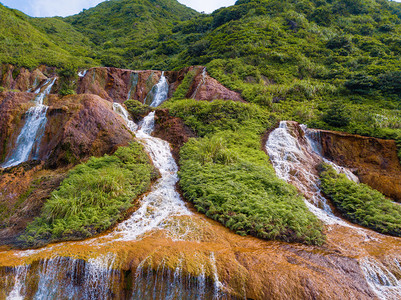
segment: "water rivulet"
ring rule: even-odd
[[[156,107],[162,104],[168,98],[169,86],[169,85],[163,71],[161,75],[161,77],[159,81],[151,90],[144,101],[144,102],[149,104],[152,107]]]
[[[34,92],[38,94],[34,101],[34,106],[28,109],[25,115],[25,122],[18,137],[15,145],[13,149],[6,158],[5,162],[3,163],[1,167],[5,168],[17,165],[30,159],[36,159],[38,158],[40,142],[45,130],[45,128],[47,121],[46,115],[49,106],[43,105],[44,99],[50,92],[57,78],[52,79],[47,79],[45,83]]]
[[[91,239],[85,242],[70,244],[78,248],[85,248],[89,245],[91,249],[99,249],[94,257],[92,251],[81,253],[78,257],[70,255],[53,255],[52,247],[31,252],[39,257],[46,253],[51,253],[50,257],[41,258],[30,264],[17,266],[11,270],[5,269],[5,280],[0,283],[8,299],[30,298],[37,299],[103,299],[116,298],[139,299],[177,299],[182,297],[195,299],[218,298],[224,294],[218,277],[214,253],[198,258],[199,266],[189,272],[188,260],[180,256],[177,261],[167,256],[155,256],[151,251],[143,253],[142,249],[134,259],[140,260],[135,268],[126,269],[122,266],[121,253],[117,254],[115,250],[121,251],[130,244],[161,231],[171,240],[178,242],[182,240],[197,240],[197,224],[190,220],[192,213],[188,210],[175,188],[178,178],[178,168],[172,156],[168,142],[151,136],[154,125],[154,112],[150,113],[138,126],[131,121],[124,107],[114,102],[113,108],[126,122],[127,126],[136,133],[137,138],[144,146],[161,176],[148,194],[141,199],[139,208],[126,220],[109,233],[98,239]],[[87,259],[77,258],[82,255]],[[129,255],[135,255],[135,251]]]
[[[346,241],[348,234],[354,237],[349,241],[361,240],[360,244],[355,243],[351,252],[358,256],[358,261],[367,281],[378,297],[385,299],[399,299],[401,295],[401,282],[399,282],[401,267],[399,263],[401,256],[401,252],[397,251],[393,254],[389,253],[373,253],[378,248],[386,248],[388,240],[393,240],[399,245],[399,239],[386,237],[372,231],[355,226],[333,215],[327,199],[322,194],[319,187],[319,178],[316,166],[323,161],[330,164],[339,172],[345,173],[350,180],[358,181],[357,177],[348,170],[329,161],[322,156],[319,135],[319,131],[306,129],[306,126],[300,126],[294,122],[281,122],[278,128],[271,133],[266,144],[266,149],[278,176],[297,187],[309,200],[306,204],[313,213],[328,226],[328,236],[330,244],[332,235],[337,235],[335,231],[346,231],[347,235],[341,236]]]
[[[50,92],[57,78],[50,78],[40,87],[35,92],[37,95],[34,101],[35,105],[28,109],[25,115],[25,123],[21,130],[20,134],[18,135],[16,143],[13,149],[7,157],[1,167],[5,168],[15,166],[28,160],[29,159],[36,159],[38,158],[40,142],[45,131],[45,127],[47,122],[46,113],[49,106],[43,105],[43,100]]]

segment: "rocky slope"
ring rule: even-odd
[[[93,156],[100,156],[113,153],[120,146],[125,146],[133,139],[133,135],[127,128],[123,119],[113,111],[111,103],[95,95],[75,95],[61,98],[56,95],[51,95],[46,102],[49,106],[47,113],[47,121],[46,128],[39,147],[39,161],[26,163],[20,166],[4,169],[0,176],[0,206],[2,214],[0,221],[0,244],[15,241],[15,237],[23,230],[28,222],[38,215],[43,204],[53,190],[57,188],[69,168]],[[23,125],[25,111],[32,105],[30,102],[36,94],[28,93],[4,92],[0,94],[0,111],[1,119],[0,123],[1,141],[3,146],[0,150],[0,154],[4,159],[11,150]]]
[[[134,99],[146,104],[150,104],[152,100],[148,95],[154,86],[160,79],[162,72],[150,70],[142,71],[138,71],[113,68],[93,68],[88,70],[85,76],[78,81],[77,94],[95,94],[107,100],[122,103],[129,99]],[[208,100],[221,99],[239,101],[243,101],[239,94],[226,88],[216,80],[208,75],[203,73],[204,67],[198,66],[183,69],[179,71],[170,71],[164,72],[170,87],[169,92],[169,98],[171,98],[186,76],[189,72],[193,77],[184,95],[185,98],[193,98],[199,100]]]
[[[386,140],[343,133],[339,132],[325,131],[319,131],[319,134],[322,147],[322,154],[326,157],[340,165],[353,169],[355,173],[363,184],[365,183],[389,197],[399,202],[401,201],[401,165],[397,153],[397,148],[396,143],[392,140]]]
[[[145,232],[136,238],[129,238],[113,230],[101,236],[80,242],[64,242],[28,252],[0,248],[0,297],[4,298],[16,289],[29,297],[52,290],[61,298],[64,286],[69,286],[77,298],[125,298],[150,296],[157,290],[163,295],[203,295],[207,297],[267,299],[376,299],[380,293],[399,296],[398,281],[401,276],[401,240],[383,235],[338,221],[325,224],[326,242],[322,247],[266,241],[237,235],[201,214],[197,213],[191,208],[187,215],[174,215],[163,221],[161,226]],[[112,100],[122,103],[130,97],[145,103],[146,96],[161,76],[160,71],[135,71],[110,68],[93,68],[77,84],[77,95],[61,97],[53,94],[46,98],[48,123],[40,146],[40,161],[33,161],[2,171],[0,179],[0,212],[6,212],[0,221],[0,245],[15,242],[15,238],[38,213],[51,192],[58,186],[70,167],[92,155],[100,156],[114,151],[119,146],[127,144],[133,137],[122,118],[113,111]],[[323,154],[341,165],[352,167],[361,179],[372,185],[376,184],[390,195],[397,195],[397,181],[400,175],[400,168],[393,142],[348,135],[332,132],[320,131],[319,135]],[[35,95],[31,93],[1,92],[0,97],[0,129],[3,146],[1,156],[6,157],[22,125],[20,121]],[[196,67],[177,72],[165,72],[170,85],[170,98],[191,70],[192,77],[186,96],[198,99],[230,98],[236,95],[203,73],[204,67]],[[170,116],[167,110],[156,110],[154,135],[170,141],[175,159],[179,158],[179,148],[195,134],[178,118]],[[289,173],[303,181],[307,180],[300,168],[312,174],[319,159],[310,153],[298,168]],[[10,87],[26,82],[23,88],[31,88],[35,81],[31,73],[24,72],[21,80],[7,78]],[[298,142],[299,150],[307,146],[302,131],[295,122],[291,124],[290,132]],[[385,180],[379,181],[363,175],[372,174],[379,178],[383,173]],[[299,189],[307,196],[312,197],[313,191]],[[299,151],[293,156],[298,159]]]

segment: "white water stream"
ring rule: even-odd
[[[132,93],[135,92],[136,88],[138,83],[139,77],[138,73],[132,73],[131,76],[131,85],[129,91],[128,90],[127,100],[130,100],[131,98]]]
[[[310,201],[304,200],[310,211],[316,215],[322,222],[329,226],[334,225],[350,228],[354,233],[363,237],[366,242],[377,240],[373,235],[381,235],[353,225],[333,215],[327,200],[322,194],[319,187],[320,183],[316,168],[319,163],[324,162],[328,163],[334,167],[338,172],[343,173],[351,180],[358,182],[357,177],[349,170],[325,159],[322,155],[319,133],[317,131],[308,129],[304,125],[298,126],[297,124],[283,121],[278,128],[271,132],[266,143],[266,148],[277,175],[281,178],[294,185],[299,189],[301,193],[308,197]],[[396,275],[380,262],[372,257],[363,257],[359,262],[361,269],[365,276],[367,282],[380,299],[385,299],[392,300],[401,299],[401,281],[397,280]],[[397,273],[401,274],[401,267],[397,260],[396,270],[398,267]]]
[[[28,109],[25,115],[25,122],[17,139],[16,144],[12,151],[10,152],[5,161],[1,166],[4,168],[15,166],[30,159],[36,159],[38,158],[40,142],[44,133],[47,120],[46,115],[48,107],[49,106],[43,105],[44,99],[50,92],[57,78],[49,79],[40,87],[34,92],[38,94],[34,101],[34,106]]]
[[[205,67],[202,72],[202,78],[197,87],[192,97],[194,100],[201,86],[205,84],[207,72],[206,67]]]
[[[169,85],[163,71],[161,77],[159,81],[152,89],[148,94],[146,97],[144,102],[146,103],[147,101],[148,96],[153,96],[152,102],[149,105],[152,107],[156,107],[162,104],[168,98],[169,86]]]
[[[191,215],[191,213],[185,205],[179,194],[176,190],[175,186],[179,179],[177,174],[178,168],[172,155],[169,143],[156,137],[151,136],[154,126],[154,111],[147,115],[139,125],[139,129],[135,132],[137,138],[144,146],[151,158],[155,167],[159,170],[161,177],[153,186],[151,192],[142,199],[140,208],[127,220],[123,222],[118,226],[113,234],[118,234],[121,240],[133,240],[147,232],[157,229],[164,228],[168,223],[168,219],[173,216]],[[121,106],[122,109],[126,110]]]

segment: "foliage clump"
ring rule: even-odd
[[[53,192],[50,198],[45,204],[39,217],[27,226],[25,233],[19,238],[27,246],[39,246],[45,243],[56,241],[89,237],[109,228],[122,218],[127,209],[132,207],[136,198],[149,189],[151,182],[157,174],[142,146],[137,143],[131,143],[129,147],[121,147],[111,156],[106,155],[100,158],[93,157],[87,162],[79,165],[69,172],[67,177],[57,190]]]
[[[183,100],[165,104],[169,107],[171,114],[181,117],[201,138],[191,140],[180,149],[180,185],[186,198],[195,204],[196,209],[241,235],[252,235],[260,238],[312,244],[322,244],[324,240],[321,223],[308,209],[295,188],[278,178],[266,155],[260,148],[260,135],[275,121],[267,112],[254,105],[222,100],[210,102],[190,100]]]
[[[329,164],[321,164],[320,169],[321,188],[324,194],[331,199],[337,208],[346,218],[355,223],[382,233],[397,236],[401,236],[401,206],[393,202],[382,194],[366,185],[356,183],[350,180],[343,174],[338,174]]]
[[[136,121],[138,121],[144,117],[148,114],[153,110],[153,108],[146,104],[144,104],[137,100],[131,99],[124,102],[124,104],[128,111],[134,119]]]

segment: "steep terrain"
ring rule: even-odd
[[[41,64],[45,64],[49,66],[58,67],[94,65],[96,63],[88,56],[89,48],[87,44],[88,40],[80,33],[67,24],[60,20],[50,20],[44,24],[43,20],[38,19],[34,19],[16,10],[9,9],[0,3],[0,62],[31,68],[37,67]]]
[[[197,13],[173,0],[110,0],[68,18],[33,18],[0,5],[0,206],[0,298],[8,298],[146,299],[400,299],[401,293],[401,172],[400,55],[401,5],[383,0],[294,1],[262,0],[239,0],[234,6],[220,9],[209,15]]]

